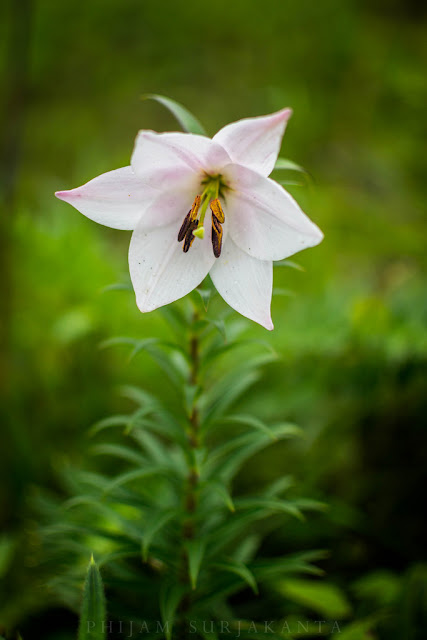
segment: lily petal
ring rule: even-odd
[[[263,260],[280,260],[288,257],[303,249],[319,244],[323,238],[322,232],[302,211],[294,199],[282,187],[272,180],[264,177],[249,169],[238,165],[231,165],[223,170],[232,189],[226,195],[225,210],[229,220],[229,233],[236,244],[247,253],[255,258]]]
[[[223,128],[214,136],[213,141],[220,144],[229,154],[233,162],[247,167],[265,176],[269,175],[273,169],[280,150],[281,142],[287,122],[292,114],[292,109],[284,109],[270,115],[244,119],[228,125]]]
[[[159,193],[148,185],[144,184],[129,166],[102,174],[80,187],[66,191],[59,191],[55,193],[56,197],[69,203],[88,218],[103,225],[117,229],[126,230],[131,230],[135,228],[144,210],[152,199]]]
[[[175,223],[177,233],[186,215],[191,208],[200,187],[200,182],[193,180],[194,184],[190,188],[188,182],[180,185],[171,190],[167,190],[155,199],[149,207],[147,207],[140,219],[138,226],[142,229],[147,230],[162,226],[166,226]]]
[[[272,295],[273,269],[271,261],[258,260],[250,256],[236,245],[229,236],[224,244],[220,259],[219,257],[209,273],[216,288],[225,301],[234,309],[241,314],[270,330],[274,328],[271,318],[270,308]]]
[[[131,277],[136,296],[137,305],[142,312],[148,312],[181,298],[198,286],[206,276],[215,261],[210,241],[210,234],[206,233],[203,239],[195,239],[188,253],[183,252],[182,243],[177,242],[178,227],[176,223],[148,230],[142,221],[135,230],[132,236],[129,251],[129,265]],[[206,225],[210,224],[210,219],[206,214]],[[157,208],[156,202],[152,207]]]
[[[151,185],[161,188],[165,181],[177,182],[183,179],[191,173],[203,177],[204,173],[208,172],[212,174],[218,172],[225,164],[229,164],[231,160],[227,152],[217,143],[206,137],[198,135],[181,133],[159,133],[143,130],[137,136],[131,162],[134,171],[145,179],[149,179]]]

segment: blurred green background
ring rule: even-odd
[[[166,332],[159,312],[141,316],[128,292],[101,293],[104,286],[127,279],[127,250],[130,234],[98,226],[52,196],[55,190],[76,187],[102,172],[128,164],[136,132],[141,128],[172,130],[178,125],[162,106],[139,100],[142,93],[161,93],[184,103],[205,125],[211,134],[230,121],[290,106],[295,110],[283,142],[282,155],[304,166],[314,179],[289,189],[326,235],[323,244],[296,257],[306,272],[280,268],[275,270],[275,286],[291,293],[273,298],[274,333],[248,323],[248,335],[269,340],[283,359],[268,368],[256,394],[247,399],[254,414],[297,421],[308,433],[303,444],[272,447],[244,474],[243,485],[261,484],[283,473],[293,473],[305,494],[328,501],[331,510],[271,536],[271,548],[329,548],[332,554],[324,565],[327,581],[338,587],[348,606],[341,613],[352,637],[423,638],[426,630],[427,572],[423,517],[426,476],[426,321],[425,252],[426,152],[422,143],[426,128],[427,11],[419,0],[298,0],[218,0],[214,3],[135,0],[7,0],[0,9],[1,139],[1,217],[0,221],[1,337],[0,567],[0,624],[22,628],[24,638],[69,638],[75,619],[52,605],[43,590],[28,532],[34,515],[28,500],[36,486],[58,491],[57,471],[70,462],[84,464],[87,427],[120,407],[116,385],[133,381],[154,390],[162,388],[162,376],[144,356],[128,365],[124,351],[98,350],[101,340],[115,335],[150,336]],[[316,613],[316,602],[302,602],[309,612]]]

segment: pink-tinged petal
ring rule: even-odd
[[[277,183],[245,167],[231,165],[225,169],[226,178],[231,187],[230,191],[226,192],[225,214],[229,221],[229,233],[236,244],[247,253],[255,258],[263,260],[282,260],[304,249],[319,244],[323,238],[322,232],[302,211],[294,199]]]
[[[138,225],[132,236],[129,252],[129,264],[131,277],[136,296],[137,305],[142,312],[148,312],[181,298],[198,286],[206,276],[215,260],[212,250],[209,232],[202,240],[195,238],[192,245],[187,253],[183,252],[182,242],[176,241],[181,222],[148,230],[142,223]],[[206,220],[206,226],[210,225],[210,217],[207,213]]]
[[[273,270],[271,261],[258,260],[250,256],[239,248],[229,236],[223,246],[221,254],[210,271],[210,275],[216,288],[225,301],[234,309],[241,314],[270,330],[274,328],[271,318],[270,310],[272,294]]]
[[[244,119],[228,125],[223,128],[214,136],[213,141],[220,144],[229,154],[233,162],[247,167],[267,177],[272,172],[280,150],[281,142],[287,122],[292,113],[292,109],[284,109],[270,115]]]
[[[146,209],[141,217],[138,225],[141,229],[148,230],[162,226],[166,226],[174,223],[179,229],[185,217],[190,210],[196,196],[200,190],[200,183],[197,179],[195,182],[193,174],[193,184],[189,184],[188,179],[185,184],[170,190],[166,190],[151,203]]]
[[[139,177],[132,171],[131,167],[125,167],[102,174],[80,187],[67,191],[59,191],[55,193],[56,197],[70,204],[87,217],[96,222],[115,229],[130,230],[135,228],[145,208],[153,198],[159,193],[149,185],[143,183]]]
[[[172,185],[178,183],[190,174],[195,174],[202,180],[205,173],[215,174],[220,171],[223,166],[230,163],[231,159],[225,150],[219,145],[206,137],[198,135],[181,133],[158,133],[145,131],[140,131],[136,139],[131,164],[135,172],[156,187],[162,186],[168,180]]]

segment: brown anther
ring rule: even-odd
[[[189,228],[191,220],[190,216],[191,214],[191,210],[186,216],[179,231],[178,236],[178,242],[181,242],[185,237]]]
[[[201,202],[201,196],[197,195],[190,210],[184,219],[184,220],[178,234],[178,242],[181,242],[186,237],[188,232],[190,228],[190,224],[196,220],[198,212]],[[197,224],[193,229],[197,228]],[[188,249],[186,250],[184,249],[185,253]]]
[[[223,224],[225,220],[225,218],[221,205],[220,201],[218,198],[211,201],[210,206],[212,213],[217,219],[221,224]]]
[[[225,218],[219,199],[215,199],[210,203],[210,207],[212,212],[212,230],[211,237],[214,256],[217,258],[221,255],[223,232],[222,224],[225,222]]]
[[[184,241],[183,248],[184,253],[188,252],[195,238],[193,231],[197,229],[199,222],[198,220],[191,220],[189,223],[188,229],[187,229]]]

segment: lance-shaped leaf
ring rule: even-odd
[[[278,356],[272,346],[266,341],[255,339],[246,339],[244,340],[238,340],[226,342],[212,341],[208,347],[204,350],[201,364],[201,368],[204,369],[211,365],[219,357],[226,354],[234,349],[250,346],[261,346],[267,351],[275,356]]]
[[[274,263],[275,268],[276,267],[286,267],[294,269],[300,271],[305,272],[305,268],[300,265],[294,261],[287,259],[283,259],[285,260],[278,261]]]
[[[142,541],[142,556],[145,563],[147,560],[150,546],[155,536],[176,516],[176,510],[169,510],[167,511],[160,511],[151,517],[144,530]]]
[[[235,509],[232,497],[226,485],[220,481],[213,479],[205,483],[200,483],[200,489],[203,496],[210,493],[216,494],[230,511],[234,513]]]
[[[188,564],[189,573],[191,585],[193,590],[196,589],[198,576],[200,571],[201,565],[205,552],[205,542],[201,539],[194,539],[188,541],[186,545]]]
[[[99,570],[92,555],[88,568],[84,586],[78,635],[78,640],[105,640],[106,636],[105,622],[106,616],[106,609],[105,598],[102,580]]]
[[[204,410],[203,413],[203,421],[208,425],[222,417],[229,408],[234,403],[254,384],[258,381],[261,375],[260,368],[278,359],[274,353],[267,353],[258,355],[253,357],[242,366],[237,367],[213,386],[209,393],[201,397],[200,404]]]
[[[215,568],[224,571],[232,573],[239,576],[241,578],[251,587],[255,594],[258,594],[258,586],[255,577],[245,564],[236,561],[234,562],[228,562],[215,563]]]
[[[238,414],[234,414],[226,417],[221,420],[222,423],[227,424],[238,424],[251,427],[256,430],[260,431],[266,434],[270,437],[272,441],[276,441],[277,438],[274,432],[263,422],[259,419],[254,416],[248,415]]]
[[[322,581],[318,581],[296,578],[289,578],[278,583],[276,587],[280,593],[288,599],[312,610],[329,619],[340,619],[348,617],[351,613],[351,606],[345,595],[336,585]]]
[[[257,452],[261,450],[272,443],[272,438],[270,434],[262,431],[251,431],[248,433],[241,434],[232,438],[212,451],[206,463],[203,472],[206,478],[213,474],[218,475],[225,479],[231,479],[237,472],[245,461]],[[286,423],[275,425],[270,429],[276,440],[291,438],[302,435],[302,431],[296,425]]]
[[[152,100],[157,102],[167,108],[171,114],[175,117],[185,132],[207,136],[206,132],[204,128],[197,118],[185,107],[173,99],[157,94],[147,94],[142,96],[142,100]]]
[[[147,464],[147,458],[146,458],[136,451],[128,447],[121,445],[106,443],[100,443],[91,447],[89,451],[94,455],[111,456],[117,458],[139,465]]]
[[[129,359],[132,359],[142,352],[148,353],[158,366],[162,369],[169,379],[177,388],[181,388],[182,384],[188,373],[188,369],[183,362],[183,357],[179,360],[172,357],[173,351],[181,352],[183,356],[187,355],[180,345],[174,343],[166,342],[156,338],[149,338],[141,340],[125,337],[117,337],[105,341],[101,344],[101,348],[105,348],[120,345],[127,345],[133,347]]]
[[[99,519],[97,519],[97,524],[102,524],[103,519],[108,525],[108,529],[126,535],[131,541],[139,541],[140,535],[140,529],[136,524],[122,515],[113,507],[100,500],[98,496],[77,496],[67,501],[63,506],[64,511],[81,507],[90,507],[84,511],[87,515],[88,511],[93,516],[95,510],[99,515]]]
[[[166,583],[163,586],[160,596],[160,600],[159,602],[161,615],[163,626],[163,632],[167,640],[171,640],[176,611],[183,595],[185,591],[184,587],[180,585]]]
[[[263,511],[267,514],[276,512],[289,514],[301,520],[304,520],[303,515],[296,504],[296,502],[270,499],[262,497],[256,498],[242,498],[235,502],[236,506],[236,509],[258,509]]]
[[[274,580],[288,574],[294,574],[303,573],[315,575],[323,575],[323,570],[311,563],[328,557],[328,553],[323,550],[313,550],[309,551],[276,558],[261,559],[253,561],[249,566],[258,581],[270,580]]]
[[[304,173],[308,173],[307,172],[303,167],[292,161],[288,159],[278,157],[274,166],[274,170],[291,170],[300,172]]]
[[[132,482],[145,479],[154,476],[171,479],[171,475],[176,473],[174,469],[168,466],[161,466],[157,464],[153,464],[151,465],[147,465],[142,469],[136,469],[119,475],[111,481],[104,490],[104,496],[110,494],[113,490],[126,484]]]

